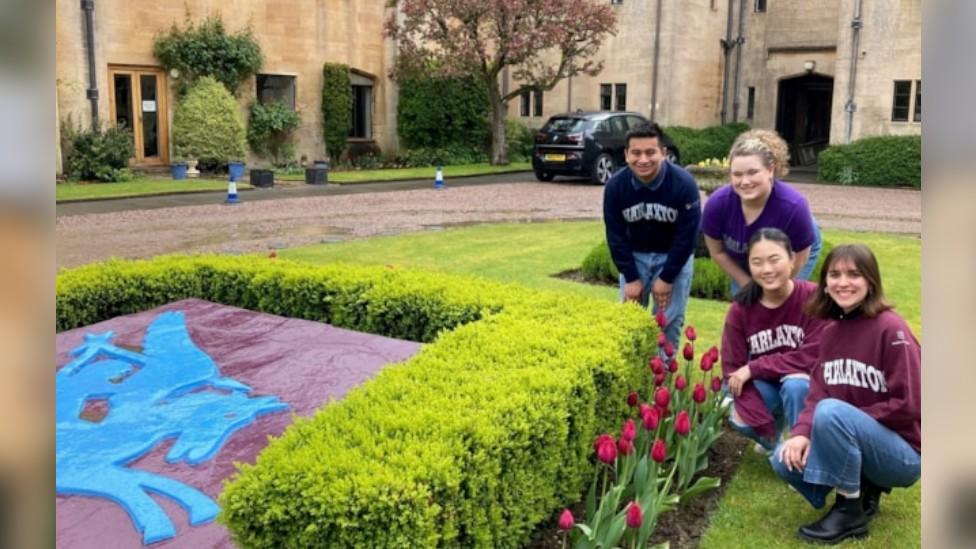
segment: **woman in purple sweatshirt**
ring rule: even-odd
[[[857,244],[835,247],[825,259],[817,292],[807,307],[813,316],[836,319],[823,332],[817,364],[811,374],[811,385],[804,409],[792,429],[793,437],[781,444],[770,458],[773,468],[816,508],[822,508],[831,489],[837,492],[835,504],[823,518],[798,530],[802,538],[823,543],[836,543],[844,539],[868,535],[867,521],[878,512],[881,492],[914,484],[920,476],[921,426],[921,353],[919,343],[904,320],[886,303],[876,258],[867,246]]]
[[[816,289],[816,285],[807,281],[792,278],[796,256],[787,235],[779,229],[765,228],[756,232],[749,241],[747,253],[751,280],[737,295],[726,317],[722,341],[722,368],[734,400],[730,421],[732,426],[758,443],[767,453],[773,450],[783,430],[793,425],[803,407],[809,386],[809,373],[816,362],[821,332],[828,321],[810,316],[804,312],[804,306]]]
[[[710,256],[730,278],[733,295],[751,279],[745,251],[754,233],[764,227],[774,227],[786,232],[796,253],[792,276],[805,280],[809,279],[819,257],[822,246],[822,239],[805,197],[781,179],[788,173],[789,161],[788,145],[775,131],[756,129],[745,132],[737,137],[730,151],[730,183],[716,190],[706,201],[702,215],[702,231]]]

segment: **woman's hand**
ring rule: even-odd
[[[788,471],[803,471],[806,464],[809,451],[810,440],[804,436],[793,436],[781,445],[780,445],[777,458],[786,465]]]
[[[742,389],[747,381],[751,378],[751,372],[747,364],[737,370],[729,376],[728,381],[729,388],[735,398],[736,397],[740,396]]]

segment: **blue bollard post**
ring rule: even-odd
[[[445,184],[443,176],[443,171],[441,166],[437,166],[436,168],[434,186],[435,189],[445,189]]]
[[[227,197],[224,203],[231,205],[239,203],[236,184],[235,178],[232,176],[229,177]]]

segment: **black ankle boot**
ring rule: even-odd
[[[862,505],[861,498],[846,498],[838,494],[835,503],[829,512],[818,521],[800,528],[798,532],[799,536],[805,540],[827,544],[835,544],[847,538],[858,538],[866,536],[868,532],[867,520]]]
[[[886,493],[890,493],[891,489],[878,486],[867,479],[862,477],[861,482],[861,493],[862,505],[866,518],[870,520],[880,511],[880,500],[882,492]]]

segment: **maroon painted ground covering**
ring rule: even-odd
[[[147,326],[158,313],[169,310],[184,310],[188,330],[195,343],[215,360],[223,374],[251,386],[255,395],[274,394],[289,405],[292,410],[262,417],[230,438],[215,458],[196,467],[185,464],[166,464],[164,457],[172,442],[163,443],[131,466],[164,474],[198,488],[214,499],[220,494],[223,482],[234,470],[234,461],[253,463],[257,455],[266,445],[268,435],[280,435],[292,420],[291,413],[307,417],[331,399],[340,399],[350,390],[389,364],[407,359],[419,350],[420,344],[336,328],[322,323],[286,318],[191,299],[174,303],[145,312],[121,317],[56,335],[57,363],[58,368],[69,362],[68,352],[82,342],[85,333],[115,330],[117,344],[139,347]],[[120,506],[102,499],[77,496],[56,497],[57,543],[58,548],[134,548],[142,546],[141,536]],[[153,544],[152,548],[216,548],[233,547],[226,529],[216,522],[190,528],[185,512],[169,499],[153,495],[176,525],[179,534],[173,539]]]

